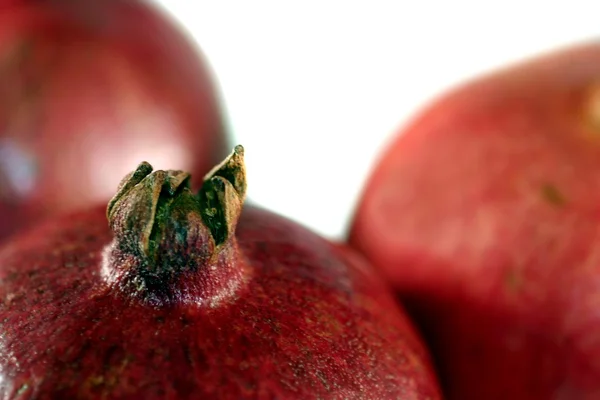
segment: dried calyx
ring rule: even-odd
[[[134,283],[138,292],[145,292],[155,297],[168,297],[179,296],[186,288],[186,283],[179,282],[184,274],[188,284],[201,283],[204,297],[210,297],[210,288],[221,282],[227,286],[242,273],[235,265],[236,244],[234,235],[245,197],[246,184],[243,146],[237,145],[229,157],[207,174],[199,193],[193,193],[190,188],[190,174],[182,171],[154,171],[149,163],[143,162],[122,180],[116,194],[108,204],[107,217],[115,238],[111,248],[112,270],[109,275],[121,284]]]

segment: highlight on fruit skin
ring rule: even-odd
[[[138,0],[52,0],[36,1],[27,0],[4,6],[0,16],[0,173],[0,239],[54,214],[70,211],[108,200],[113,193],[115,183],[143,158],[160,168],[165,166],[192,171],[198,184],[206,172],[227,154],[227,133],[218,85],[205,57],[176,24],[149,2]]]
[[[600,319],[597,311],[600,269],[597,255],[600,248],[598,214],[600,202],[600,149],[598,117],[600,66],[600,44],[599,40],[564,49],[478,79],[442,96],[428,107],[392,141],[372,173],[356,211],[349,238],[350,245],[362,252],[389,280],[418,323],[431,347],[448,399],[472,400],[508,398],[516,400],[545,399],[600,399]]]
[[[243,147],[239,146],[205,177],[199,192],[191,189],[189,173],[178,170],[154,170],[149,163],[142,163],[122,180],[112,200],[106,205],[53,219],[7,241],[0,249],[0,395],[6,398],[33,399],[245,399],[268,398],[303,399],[319,398],[346,399],[442,399],[426,348],[408,318],[370,266],[357,254],[342,244],[333,244],[289,220],[245,202],[246,182]]]

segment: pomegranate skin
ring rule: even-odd
[[[195,177],[200,178],[227,153],[225,128],[218,93],[204,58],[170,20],[143,1],[115,0],[97,1],[46,0],[42,1],[19,1],[0,5],[0,208],[2,224],[0,238],[52,214],[70,211],[108,200],[113,193],[115,183],[143,158],[158,167],[167,166],[193,171]]]
[[[349,242],[377,267],[394,286],[430,344],[447,398],[465,400],[600,399],[600,315],[598,311],[600,278],[600,43],[594,42],[560,50],[469,83],[433,103],[392,142],[374,170],[365,189],[352,224]]]
[[[146,303],[133,291],[128,293],[106,283],[102,272],[106,265],[106,249],[114,237],[107,226],[104,207],[49,221],[6,242],[0,253],[0,367],[2,371],[0,398],[39,399],[369,399],[441,399],[427,352],[412,325],[378,277],[359,255],[348,248],[331,244],[293,222],[253,206],[245,206],[236,231],[239,254],[231,262],[244,264],[249,278],[244,287],[214,306],[186,301],[159,305]]]

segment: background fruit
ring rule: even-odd
[[[418,117],[389,148],[372,175],[358,209],[349,240],[385,273],[425,330],[439,363],[440,371],[450,399],[600,399],[600,315],[597,311],[600,287],[600,44],[596,42],[549,55],[474,82],[440,99]]]
[[[108,208],[109,230],[104,207],[54,220],[7,242],[0,252],[0,363],[5,397],[50,398],[239,399],[243,398],[420,399],[441,399],[426,352],[413,327],[369,266],[350,249],[333,245],[291,221],[252,206],[246,206],[238,223],[246,187],[241,147],[205,181],[199,196],[189,190],[187,174],[180,171],[151,171],[149,164],[142,164],[123,181]]]
[[[197,51],[170,21],[143,2],[118,0],[94,1],[47,0],[16,2],[4,5],[0,14],[0,207],[2,222],[0,236],[41,216],[80,207],[99,200],[106,201],[112,194],[116,182],[143,158],[160,167],[168,161],[168,165],[193,171],[200,178],[216,162],[226,154],[223,122],[210,71]]]

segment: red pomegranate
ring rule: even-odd
[[[243,150],[239,145],[231,156],[209,174],[197,195],[189,189],[190,175],[181,171],[155,171],[145,162],[123,180],[107,211],[100,208],[53,220],[8,241],[0,251],[0,368],[2,375],[0,398],[30,399],[441,399],[427,353],[411,324],[382,283],[358,255],[347,248],[335,246],[290,221],[259,208],[242,206],[246,189]]]
[[[222,117],[211,74],[197,50],[166,17],[144,2],[135,0],[58,0],[24,1],[3,4],[0,8],[0,200],[0,237],[44,216],[81,207],[111,197],[114,183],[135,167],[140,159],[146,159],[159,167],[167,165],[192,171],[200,177],[227,154]]]
[[[450,399],[473,400],[600,399],[600,314],[597,309],[600,287],[600,45],[596,42],[557,52],[483,78],[445,96],[420,115],[387,150],[366,187],[352,227],[350,242],[385,273],[422,327],[430,343]]]

